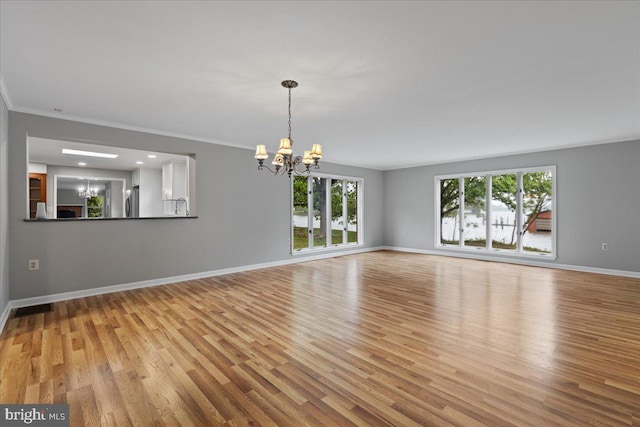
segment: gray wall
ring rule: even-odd
[[[434,204],[434,177],[438,175],[528,167],[556,165],[557,204],[554,208],[558,223],[557,234],[557,260],[548,262],[575,266],[640,272],[640,140],[477,160],[435,165],[388,171],[384,175],[384,213],[385,244],[390,246],[435,251],[434,238],[435,211]],[[609,250],[605,252],[600,249],[603,242],[609,243]],[[473,253],[479,258],[490,254]]]
[[[8,192],[9,188],[8,175],[8,129],[9,127],[8,110],[3,98],[0,95],[0,317],[9,301],[9,251],[8,228]]]
[[[84,205],[85,198],[80,197],[77,190],[57,189],[57,205]]]
[[[9,127],[7,140],[7,110],[3,103],[0,124],[0,264],[0,313],[8,300],[32,297],[290,259],[288,238],[290,189],[288,180],[257,171],[252,151],[229,147],[13,112],[8,113]],[[640,265],[640,140],[593,146],[381,172],[373,170],[323,163],[320,172],[364,178],[364,229],[365,247],[392,246],[434,251],[434,175],[552,165],[557,165],[558,258],[554,263],[638,272]],[[156,151],[196,153],[197,162],[198,218],[101,221],[25,222],[27,161],[26,135]],[[40,259],[40,271],[27,271],[27,261],[34,258]],[[610,244],[607,253],[600,250],[602,241]]]
[[[288,179],[257,171],[252,151],[224,146],[14,112],[9,112],[9,238],[11,242],[10,263],[10,282],[20,284],[10,288],[11,300],[175,276],[289,259],[290,188]],[[26,135],[38,137],[85,142],[154,151],[195,153],[197,164],[196,177],[198,189],[198,218],[179,218],[108,221],[71,221],[25,222],[27,161],[26,154]],[[383,245],[383,172],[323,163],[321,172],[364,178],[364,247],[374,247]],[[40,271],[27,271],[27,260],[40,259]]]

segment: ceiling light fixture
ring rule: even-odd
[[[89,180],[87,180],[87,185],[86,189],[83,187],[80,188],[78,193],[79,197],[88,199],[94,197],[98,196],[98,191],[94,188],[90,188],[89,184]]]
[[[288,138],[281,139],[279,148],[274,157],[272,164],[275,168],[274,171],[263,163],[268,157],[265,145],[257,145],[254,158],[258,160],[258,170],[266,169],[265,168],[276,175],[284,175],[286,172],[290,178],[293,173],[300,175],[306,173],[310,173],[310,169],[313,164],[317,170],[319,167],[318,162],[323,157],[321,144],[313,144],[311,151],[304,151],[304,156],[294,156],[292,148],[294,142],[291,136],[291,89],[297,87],[298,83],[292,80],[285,80],[280,84],[288,90]]]
[[[63,150],[62,148],[62,154],[69,154],[74,155],[85,156],[105,158],[114,159],[118,157],[120,155],[116,154],[113,154],[97,152],[86,151],[69,149],[64,148]]]

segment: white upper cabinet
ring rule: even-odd
[[[181,199],[186,199],[188,196],[188,166],[186,161],[173,161],[162,164],[162,186],[163,200]]]

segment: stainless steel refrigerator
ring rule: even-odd
[[[127,197],[125,204],[125,212],[127,217],[131,218],[135,218],[139,217],[139,186],[133,186],[132,190]]]

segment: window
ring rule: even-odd
[[[329,216],[327,213],[327,190],[326,186],[327,182],[327,178],[311,177],[312,187],[313,213],[313,227],[312,231],[313,237],[313,247],[326,247],[327,239],[327,233],[331,233],[331,231],[327,229],[327,220]]]
[[[494,253],[525,255],[555,255],[555,217],[552,212],[555,207],[555,166],[548,167],[463,174],[456,176],[436,176],[436,245],[442,247],[490,251]]]
[[[304,176],[294,176],[293,181],[293,212],[292,216],[293,226],[293,249],[296,250],[309,247],[309,243],[308,230],[310,229],[309,224],[308,193],[308,177]]]
[[[345,221],[343,197],[344,187],[343,180],[337,179],[331,179],[331,209],[332,213],[331,232],[331,241],[333,246],[347,243],[344,239],[344,227]]]
[[[359,187],[358,182],[354,181],[345,180],[346,191],[344,194],[344,203],[347,207],[347,219],[343,235],[346,235],[347,241],[349,243],[359,243],[358,222],[358,212],[359,200],[358,189]]]
[[[440,196],[439,203],[440,208],[438,217],[440,218],[440,244],[445,245],[459,245],[459,232],[461,228],[459,224],[460,210],[460,202],[459,179],[454,177],[453,179],[443,179],[439,181]]]
[[[554,242],[553,209],[554,205],[553,200],[553,176],[550,170],[542,170],[544,171],[531,172],[522,174],[522,216],[523,250],[527,252],[542,253],[548,254],[553,252]]]
[[[502,174],[500,175],[491,175],[491,219],[490,223],[491,235],[491,247],[496,249],[509,250],[517,250],[517,234],[518,228],[516,223],[517,185],[517,178],[516,174]]]
[[[87,198],[86,201],[87,213],[87,217],[92,218],[99,218],[103,217],[103,204],[104,200],[103,196],[93,196],[95,197]]]
[[[292,247],[293,251],[322,248],[361,243],[361,194],[362,180],[358,179],[320,175],[295,176],[292,181]]]
[[[464,177],[464,222],[463,233],[465,246],[482,247],[486,247],[486,178],[482,176]]]

